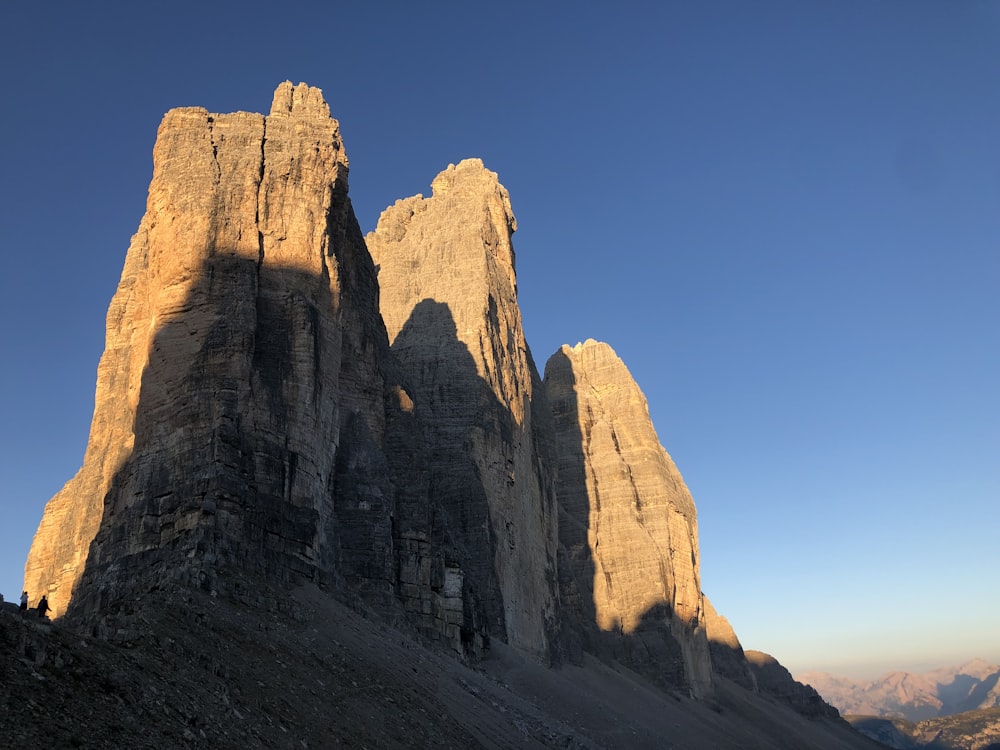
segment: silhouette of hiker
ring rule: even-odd
[[[26,614],[28,603],[28,594],[25,590],[20,597],[20,604],[19,609],[22,615]]]
[[[44,619],[49,608],[49,604],[45,595],[43,595],[40,600],[37,607],[38,615],[40,619]]]

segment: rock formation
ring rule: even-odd
[[[82,469],[49,504],[26,563],[26,587],[47,594],[59,615],[73,602],[81,614],[114,606],[137,579],[155,578],[157,569],[208,586],[223,563],[277,578],[335,576],[391,583],[393,569],[384,462],[377,445],[384,428],[382,360],[387,345],[377,306],[375,273],[347,197],[347,163],[337,125],[317,89],[285,83],[276,90],[270,116],[242,113],[215,116],[200,108],[172,109],[159,127],[146,212],[127,252],[122,278],[108,313],[106,350],[100,361],[94,419]]]
[[[538,404],[545,410],[539,378],[524,337],[518,304],[511,235],[516,227],[507,192],[480,160],[466,160],[443,171],[432,183],[433,196],[404,199],[385,210],[366,241],[379,270],[380,304],[392,347],[412,385],[417,414],[425,426],[431,457],[432,495],[448,540],[448,555],[456,558],[485,610],[491,629],[522,649],[546,657],[555,622],[556,530],[549,440],[539,433]]]
[[[795,681],[787,670],[772,655],[752,650],[746,652],[746,658],[751,668],[755,682],[759,690],[790,705],[803,715],[810,718],[836,718],[840,715],[836,708],[824,702],[818,693],[811,687]]]
[[[699,574],[695,505],[676,467],[660,443],[650,420],[647,402],[622,361],[608,345],[590,340],[574,347],[564,346],[546,364],[545,385],[553,410],[558,449],[559,534],[564,556],[560,561],[560,584],[573,603],[567,602],[567,614],[584,634],[586,650],[608,650],[621,660],[674,685],[688,685],[696,696],[710,692],[711,670]]]
[[[362,601],[386,619],[475,660],[498,638],[537,661],[585,663],[584,651],[626,665],[670,690],[702,698],[735,690],[767,690],[816,717],[828,714],[774,662],[746,658],[733,632],[701,594],[695,505],[678,471],[660,443],[639,387],[609,346],[591,341],[555,353],[540,379],[522,330],[511,236],[516,226],[508,193],[478,159],[464,161],[437,175],[431,198],[411,197],[387,208],[365,243],[347,196],[348,165],[337,125],[317,88],[279,85],[269,114],[212,114],[198,107],[168,111],[158,132],[146,212],[133,238],[107,319],[107,343],[98,371],[94,418],[82,468],[48,504],[27,560],[24,587],[47,598],[66,623],[121,639],[133,638],[143,607],[172,586],[274,611],[275,592],[309,582],[330,597]]]

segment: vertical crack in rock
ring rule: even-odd
[[[215,139],[214,126],[214,117],[208,116],[206,120],[208,128],[208,133],[212,151],[212,156],[214,164],[215,180],[216,185],[220,183],[222,171],[218,161],[218,150],[219,146]]]
[[[254,222],[257,230],[258,250],[258,256],[257,260],[258,272],[263,263],[264,255],[264,236],[261,228],[260,213],[261,199],[262,201],[261,190],[264,179],[264,170],[265,148],[267,140],[267,119],[263,118],[260,143],[259,166],[257,180],[258,189],[255,207]]]

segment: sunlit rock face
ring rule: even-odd
[[[649,416],[646,400],[621,360],[608,345],[591,340],[573,347],[565,346],[547,361],[544,381],[554,415],[559,457],[557,495],[559,504],[560,582],[568,616],[583,636],[585,649],[610,654],[672,685],[687,684],[695,695],[705,695],[711,690],[711,670],[700,585],[695,507],[680,474],[658,439]]]
[[[212,114],[201,108],[174,109],[162,119],[154,151],[154,171],[144,216],[128,250],[121,280],[108,312],[106,348],[99,366],[94,418],[82,469],[48,504],[25,566],[26,587],[47,594],[59,616],[71,605],[81,615],[110,608],[156,576],[179,576],[208,587],[223,562],[272,576],[343,577],[389,588],[392,574],[389,502],[392,494],[381,443],[386,428],[385,383],[379,363],[388,348],[378,310],[375,272],[347,197],[347,162],[337,125],[318,89],[286,83],[276,89],[271,114]]]
[[[524,650],[543,657],[549,656],[555,620],[556,584],[556,523],[548,415],[539,377],[525,341],[518,304],[511,236],[516,227],[508,193],[479,159],[471,159],[449,167],[432,181],[432,197],[414,196],[387,208],[366,241],[378,269],[381,307],[393,353],[405,369],[429,446],[432,493],[448,555],[461,566],[468,597],[484,610],[489,631]]]

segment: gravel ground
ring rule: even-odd
[[[57,624],[19,615],[15,604],[0,607],[0,746],[15,748],[293,748],[300,750],[320,748],[690,748],[833,749],[878,747],[840,722],[805,719],[784,706],[721,680],[715,700],[705,703],[662,691],[622,667],[588,659],[581,665],[549,669],[496,642],[485,660],[471,665],[309,586],[287,595],[254,596],[254,602],[218,599],[200,591],[152,591],[113,641],[84,636]]]

